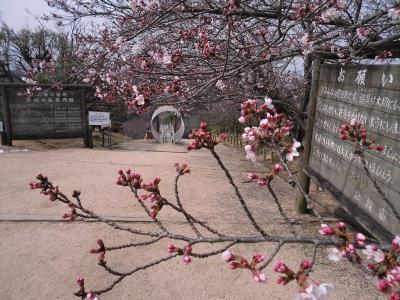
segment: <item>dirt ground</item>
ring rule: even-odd
[[[231,187],[207,150],[187,152],[182,145],[160,145],[149,141],[125,140],[112,150],[71,148],[59,150],[49,150],[45,147],[34,148],[27,144],[18,146],[31,151],[10,152],[10,148],[0,147],[0,184],[0,298],[9,300],[18,299],[77,299],[71,294],[78,289],[74,279],[78,276],[85,277],[88,289],[101,289],[113,280],[113,276],[104,272],[97,264],[97,258],[88,251],[96,245],[96,240],[101,237],[107,245],[112,246],[146,239],[111,229],[103,224],[88,222],[77,222],[71,223],[60,221],[62,214],[69,211],[59,203],[50,202],[36,191],[31,191],[28,185],[39,172],[45,174],[68,195],[75,189],[81,190],[84,204],[99,214],[123,222],[130,227],[152,230],[156,229],[148,220],[128,190],[115,184],[118,169],[130,168],[140,173],[148,180],[160,175],[162,194],[169,199],[173,199],[174,162],[187,162],[193,171],[181,179],[180,192],[183,204],[194,215],[226,234],[248,234],[253,232],[252,226],[247,220]],[[110,292],[103,296],[103,300],[124,299],[294,299],[297,287],[292,283],[284,287],[275,284],[277,275],[268,267],[266,284],[256,284],[247,270],[231,270],[218,256],[205,259],[195,259],[186,267],[180,257],[139,272],[123,281]],[[252,164],[245,160],[242,151],[226,145],[219,145],[217,149],[247,200],[250,208],[262,228],[272,234],[289,234],[287,229],[270,195],[264,190],[244,182],[247,172],[266,170],[262,163]],[[364,275],[348,263],[334,263],[327,261],[325,248],[318,248],[317,263],[313,276],[322,282],[329,282],[338,287],[333,299],[380,299],[375,289]],[[107,253],[107,261],[110,266],[121,271],[126,271],[167,253],[168,241],[162,241],[153,246],[128,249]],[[318,221],[311,216],[297,216],[292,212],[295,190],[283,180],[277,179],[274,183],[276,192],[281,199],[285,210],[294,221],[296,230],[316,235]],[[312,255],[312,248],[291,245],[283,247],[279,257],[295,270],[303,257]],[[182,217],[164,208],[158,217],[171,232],[188,233]],[[235,245],[232,249],[235,253],[250,257],[254,250],[268,255],[274,245]],[[314,192],[315,196],[323,200],[326,194],[322,192]],[[200,252],[207,249],[196,246],[194,250]]]

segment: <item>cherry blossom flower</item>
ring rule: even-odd
[[[253,180],[258,178],[258,176],[256,174],[252,173],[248,173],[247,177],[249,180]]]
[[[334,228],[327,224],[321,224],[321,228],[319,229],[319,233],[322,235],[327,235],[327,236],[335,234],[334,233]]]
[[[171,55],[167,54],[164,54],[163,57],[163,63],[164,65],[168,65],[172,63],[172,59]]]
[[[332,284],[324,283],[319,284],[313,283],[311,283],[305,290],[303,293],[298,293],[295,299],[296,300],[303,300],[307,299],[312,300],[325,300],[329,299],[329,295],[334,292],[335,288]]]
[[[216,83],[216,87],[221,90],[223,90],[227,87],[226,86],[222,80],[218,80]]]
[[[260,273],[259,271],[253,273],[253,278],[256,282],[261,283],[265,282],[266,280],[266,275],[264,273]]]
[[[357,233],[355,238],[356,238],[357,243],[361,246],[363,246],[366,239],[366,237],[361,233]]]
[[[334,20],[340,16],[339,11],[334,7],[332,7],[328,9],[321,14],[321,18],[323,22],[328,23],[333,20]]]
[[[286,159],[289,161],[293,161],[294,157],[295,157],[299,156],[299,152],[298,152],[297,148],[301,147],[301,143],[295,140],[294,140],[292,145],[289,150],[289,151],[286,156]]]
[[[362,40],[363,40],[368,36],[370,32],[368,28],[362,27],[360,27],[356,29],[356,33],[358,37]]]
[[[396,235],[394,239],[392,241],[392,245],[395,246],[400,246],[400,235]]]
[[[227,250],[223,252],[222,255],[222,260],[226,262],[229,262],[233,260],[234,258],[234,256],[230,250]]]
[[[400,6],[399,6],[392,8],[388,10],[388,17],[394,20],[399,19],[400,17]]]
[[[141,94],[137,96],[136,99],[138,105],[143,105],[145,104],[145,100],[143,95]]]
[[[342,9],[345,8],[346,4],[347,4],[345,0],[336,0],[335,3],[335,4],[338,9]]]
[[[273,100],[271,98],[267,97],[265,97],[264,101],[268,108],[270,109],[274,109],[274,105],[272,104]]]
[[[384,261],[385,257],[384,253],[379,249],[378,249],[376,245],[367,245],[362,251],[363,254],[367,256],[367,259],[372,259],[376,262],[379,263],[383,261]]]
[[[99,298],[101,297],[92,292],[89,292],[86,297],[87,300],[102,300]]]
[[[345,258],[346,254],[346,252],[345,251],[341,251],[337,248],[336,247],[332,247],[327,249],[328,254],[328,258],[333,261],[337,262],[343,260]]]
[[[240,116],[242,117],[238,117],[240,118],[238,119],[240,123],[244,124],[245,122],[246,124],[247,120],[244,116]]]

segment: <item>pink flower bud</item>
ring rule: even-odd
[[[256,174],[252,173],[248,173],[247,178],[250,180],[254,180],[258,178],[258,176]]]
[[[264,261],[265,257],[264,255],[255,253],[253,255],[253,260],[255,263],[259,263],[263,261]]]
[[[277,174],[282,171],[283,171],[284,168],[283,167],[281,164],[275,164],[273,168],[273,171]]]
[[[80,287],[84,287],[84,278],[80,277],[78,277],[76,281]]]
[[[344,131],[348,131],[349,129],[349,128],[348,124],[342,124],[340,128],[340,129]]]
[[[206,122],[201,122],[200,124],[200,128],[204,130],[206,130],[208,126]]]
[[[355,127],[358,123],[356,119],[351,119],[350,124],[350,125],[354,127],[354,125]]]
[[[355,248],[353,244],[350,244],[346,246],[346,252],[349,254],[354,254],[355,252]]]
[[[153,181],[154,186],[155,185],[158,185],[160,183],[161,179],[160,177],[156,177]]]
[[[323,235],[327,235],[327,236],[335,234],[334,233],[334,229],[329,225],[325,224],[321,224],[321,229],[319,231],[320,234]]]
[[[178,248],[173,245],[174,244],[169,244],[168,248],[168,252],[171,253],[175,252]]]
[[[363,246],[366,239],[366,237],[361,233],[357,233],[356,235],[356,239],[359,245],[362,246]]]
[[[311,269],[313,265],[312,261],[311,261],[307,259],[306,259],[302,261],[301,266],[304,270]]]
[[[258,179],[257,183],[259,187],[262,187],[266,185],[266,183],[265,179],[261,178],[259,179]]]
[[[239,267],[240,265],[240,264],[234,261],[232,261],[229,263],[229,267],[232,269],[235,269]]]
[[[384,292],[382,293],[387,293],[391,287],[389,282],[385,279],[382,279],[377,281],[376,285],[379,291]]]
[[[336,227],[340,230],[345,230],[347,226],[347,224],[343,222],[338,222],[337,224],[336,222]]]
[[[277,283],[282,285],[286,285],[289,281],[287,276],[279,276],[277,280]]]
[[[275,262],[273,269],[276,272],[281,273],[285,273],[289,271],[289,269],[285,264],[284,262],[279,260],[280,261]]]
[[[400,294],[397,292],[393,292],[390,294],[388,299],[391,300],[400,300]]]
[[[222,255],[222,260],[226,262],[229,262],[233,260],[234,258],[234,256],[230,250],[227,250],[223,252]]]
[[[183,257],[183,261],[185,265],[188,265],[191,261],[191,260],[190,256],[186,255]]]

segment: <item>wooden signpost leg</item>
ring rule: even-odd
[[[305,131],[305,137],[303,141],[304,150],[302,156],[300,167],[300,176],[299,181],[302,188],[306,193],[309,193],[310,183],[310,178],[304,173],[303,168],[308,165],[311,152],[311,144],[313,132],[313,126],[315,115],[319,82],[319,77],[321,61],[319,59],[315,59],[313,65],[313,69],[312,80],[311,85],[310,98],[307,109],[307,119]],[[297,191],[295,207],[297,213],[307,213],[307,206],[306,199],[299,189]]]
[[[109,144],[108,146],[110,147],[108,147],[110,151],[111,149],[112,142],[111,139],[111,125],[108,130],[109,138],[109,142],[108,140]]]
[[[3,145],[3,140],[4,138],[4,144],[10,146],[12,146],[12,140],[11,121],[10,110],[8,101],[7,96],[7,92],[6,87],[2,87],[1,91],[2,99],[3,116],[4,120],[4,132],[5,133],[1,134],[5,136],[2,139],[2,143]]]
[[[82,88],[81,91],[81,97],[83,112],[82,111],[83,117],[84,139],[84,144],[85,148],[92,148],[91,135],[91,131],[88,124],[88,115],[86,97],[85,92],[86,92],[84,88]]]

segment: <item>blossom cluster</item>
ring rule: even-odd
[[[265,174],[264,176],[260,176],[254,173],[248,173],[247,178],[250,180],[257,180],[257,184],[261,187],[265,186],[266,184],[274,178],[274,176],[278,175],[284,168],[281,164],[275,164],[270,172]]]
[[[81,299],[92,300],[101,300],[99,296],[95,293],[91,291],[90,292],[86,292],[85,289],[85,282],[84,278],[80,277],[79,276],[76,280],[77,283],[79,287],[79,291],[75,293],[73,293],[77,296],[81,297]]]
[[[368,140],[367,137],[367,130],[363,127],[361,123],[355,119],[352,119],[350,124],[345,124],[341,125],[340,129],[339,134],[340,139],[344,140],[348,140],[352,142],[355,142],[361,146],[365,149],[380,151],[384,151],[384,147],[380,145],[376,144],[375,140],[372,139]]]
[[[357,263],[365,265],[376,284],[377,289],[388,296],[390,300],[400,299],[400,268],[399,264],[400,258],[400,236],[396,236],[393,240],[389,249],[382,250],[375,244],[366,244],[368,239],[361,233],[354,233],[349,231],[345,223],[340,222],[333,226],[326,224],[322,224],[319,231],[321,235],[328,236],[334,236],[340,239],[342,243],[333,248],[327,249],[329,259],[336,262],[347,259]],[[361,249],[361,253],[365,256],[366,262],[361,256],[358,249]]]
[[[171,243],[168,247],[168,252],[171,253],[178,253],[178,254],[183,256],[183,262],[186,266],[187,265],[192,262],[190,257],[192,253],[192,245],[189,244],[182,248],[179,248],[175,246],[172,244]]]
[[[149,215],[154,221],[156,219],[159,212],[162,208],[164,204],[165,199],[160,195],[159,184],[162,178],[158,177],[154,178],[153,180],[147,183],[144,182],[140,174],[132,171],[128,170],[124,173],[123,169],[118,171],[119,176],[117,180],[117,184],[123,186],[128,186],[132,188],[136,191],[141,190],[148,192],[147,194],[143,194],[137,197],[139,200],[144,201],[148,200],[152,203],[151,208]]]
[[[35,183],[33,181],[29,184],[31,189],[41,189],[41,194],[46,195],[44,196],[49,196],[49,200],[54,201],[56,200],[59,194],[59,190],[58,186],[55,187],[49,182],[47,177],[42,175],[43,174],[39,174],[36,178],[40,181]]]
[[[278,278],[277,281],[278,284],[285,285],[294,280],[295,280],[298,285],[300,290],[295,299],[295,300],[306,299],[316,299],[318,300],[327,299],[334,290],[333,285],[326,283],[320,283],[316,281],[310,279],[309,276],[313,266],[313,262],[305,258],[301,263],[297,272],[295,272],[288,267],[284,262],[280,260],[276,261],[273,267],[274,271],[281,274]]]
[[[238,255],[233,254],[230,250],[227,250],[222,253],[222,257],[223,261],[227,262],[232,270],[240,268],[250,270],[255,281],[261,283],[266,281],[266,276],[265,274],[261,272],[260,268],[257,267],[257,265],[265,260],[265,256],[261,254],[255,253],[253,255],[252,261],[250,262],[246,259],[245,258]]]
[[[191,171],[187,164],[183,163],[184,164],[175,163],[176,170],[179,175],[182,175],[190,173]]]
[[[246,127],[242,136],[242,139],[248,144],[244,147],[246,154],[246,159],[255,162],[257,158],[256,155],[256,149],[261,145],[267,143],[272,139],[274,142],[279,143],[285,148],[286,159],[289,161],[293,161],[294,157],[299,156],[298,148],[301,148],[301,143],[294,139],[289,139],[290,131],[293,127],[293,123],[289,120],[285,118],[283,114],[277,112],[275,107],[272,103],[272,98],[266,97],[263,104],[257,107],[257,100],[251,99],[244,101],[241,105],[241,116],[238,121],[245,124],[256,120],[260,124],[256,127]]]
[[[226,138],[226,135],[222,134],[221,133],[218,140],[213,139],[211,133],[208,129],[208,127],[207,123],[203,122],[201,122],[200,127],[197,129],[192,129],[192,130],[189,136],[192,140],[190,144],[186,146],[188,150],[195,150],[203,148],[210,149],[214,149],[215,146]]]
[[[94,254],[98,254],[98,258],[99,264],[103,264],[104,265],[106,264],[105,257],[105,250],[106,252],[105,246],[103,240],[99,239],[97,241],[98,248],[94,248],[90,250],[90,253]]]

